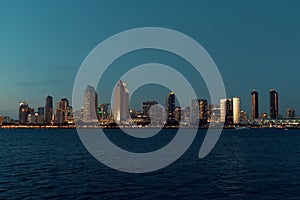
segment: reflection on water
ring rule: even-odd
[[[183,157],[165,169],[156,172],[144,174],[129,174],[116,171],[106,167],[93,158],[85,149],[81,143],[75,130],[0,130],[0,199],[33,197],[34,198],[50,198],[59,199],[66,198],[125,199],[209,199],[213,198],[230,199],[259,199],[264,198],[275,199],[299,199],[300,173],[300,131],[296,130],[282,131],[284,130],[225,130],[213,151],[206,158],[199,160],[198,154],[205,132],[200,131],[193,144]],[[136,139],[120,134],[118,130],[109,130],[107,134],[112,141],[123,147],[140,152],[156,149],[166,145],[175,135],[175,130],[166,130],[152,138],[148,138],[143,144],[143,139]]]

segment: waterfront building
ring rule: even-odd
[[[190,123],[190,116],[191,118],[190,110],[190,106],[189,106],[182,108],[182,112],[183,122],[188,123]]]
[[[260,118],[259,117],[259,107],[258,96],[258,92],[255,90],[254,89],[251,93],[251,106],[252,104],[251,110],[251,114],[252,120]]]
[[[46,102],[44,112],[44,118],[45,124],[50,124],[52,123],[53,113],[53,97],[51,96],[47,96],[46,98]]]
[[[288,108],[286,111],[286,118],[289,119],[294,119],[295,117],[295,110],[291,108]]]
[[[192,125],[196,125],[200,123],[200,125],[203,125],[207,123],[208,119],[208,107],[207,100],[203,99],[191,99],[190,102],[190,121]]]
[[[219,105],[211,104],[208,107],[208,121],[211,122],[219,122],[220,120],[220,107]]]
[[[227,99],[221,99],[220,102],[220,122],[225,124],[226,125],[232,125],[233,123],[233,106],[232,99],[225,98]]]
[[[97,121],[97,112],[98,100],[98,96],[96,92],[94,87],[89,85],[86,89],[84,93],[84,104],[83,117],[83,121],[88,122]]]
[[[105,120],[109,119],[110,113],[110,104],[106,103],[102,104],[99,105],[99,109],[98,113],[99,117],[101,120]]]
[[[270,91],[270,118],[273,119],[277,119],[279,114],[278,99],[278,93],[273,89],[271,90]]]
[[[174,92],[170,92],[166,97],[166,106],[165,110],[166,108],[167,118],[167,122],[174,122],[175,120],[175,96]]]
[[[156,104],[152,106],[151,107],[149,111],[149,115],[151,122],[152,125],[160,125],[164,123],[165,123],[166,119],[166,118],[163,106],[159,105],[160,104]]]
[[[28,116],[31,112],[31,110],[27,103],[25,102],[20,102],[19,107],[19,124],[27,124],[28,122]]]
[[[45,114],[45,108],[43,107],[39,107],[38,110],[38,118],[37,123],[40,124],[44,124],[45,122],[45,118],[44,120]]]
[[[69,111],[69,102],[66,98],[62,98],[61,100],[57,102],[56,111],[56,118],[55,122],[58,124],[64,124],[68,123]]]
[[[201,125],[203,125],[207,123],[208,119],[208,105],[207,100],[203,99],[198,99],[199,107],[199,118]]]
[[[119,80],[115,88],[114,92],[113,117],[116,122],[124,122],[129,120],[130,116],[129,110],[130,112],[129,105],[129,92],[127,88],[126,83],[120,80]]]
[[[241,107],[240,104],[240,98],[236,97],[235,96],[232,100],[233,104],[233,123],[235,124],[239,124],[240,122]]]
[[[142,105],[142,109],[143,115],[148,116],[149,116],[149,111],[151,107],[158,104],[158,102],[156,101],[145,101],[147,102],[143,102]]]
[[[175,110],[175,121],[180,122],[182,121],[182,114],[181,107],[176,107]]]

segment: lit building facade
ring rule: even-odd
[[[182,112],[181,107],[176,107],[175,110],[175,121],[180,122],[182,121]]]
[[[220,122],[225,124],[226,125],[232,125],[233,123],[233,104],[232,99],[221,99],[220,102]]]
[[[114,96],[113,113],[113,117],[116,122],[123,122],[128,121],[129,117],[130,119],[129,98],[129,92],[127,88],[126,83],[120,80],[119,80],[114,91]]]
[[[43,107],[39,107],[38,110],[38,121],[37,119],[38,122],[36,123],[40,124],[44,124],[45,122],[45,118],[44,120],[45,114],[45,108]]]
[[[279,114],[278,99],[278,93],[273,89],[271,90],[270,91],[270,118],[273,119],[277,119]]]
[[[167,118],[167,122],[174,122],[175,120],[175,96],[174,92],[170,92],[166,97],[166,108]]]
[[[158,104],[158,102],[156,101],[147,101],[142,103],[142,107],[143,115],[148,116],[149,116],[149,111],[151,107]]]
[[[83,121],[87,122],[96,121],[97,121],[97,114],[98,96],[96,92],[94,87],[89,85],[86,89],[84,93],[84,106],[83,117]]]
[[[46,99],[46,101],[44,113],[44,118],[45,124],[50,124],[52,123],[53,109],[53,97],[51,96],[47,96]]]
[[[240,102],[240,98],[236,97],[235,96],[232,100],[233,104],[233,123],[235,124],[239,124],[240,122],[241,107]]]
[[[252,120],[260,118],[259,117],[259,107],[258,96],[258,92],[255,90],[254,89],[251,93],[251,114]]]
[[[289,119],[294,119],[296,117],[295,114],[295,110],[291,108],[288,108],[286,111],[286,118]]]
[[[27,124],[28,122],[28,116],[31,112],[31,110],[27,103],[25,102],[21,102],[19,105],[19,123],[22,124]]]
[[[64,124],[68,123],[69,109],[69,102],[66,98],[62,98],[61,100],[57,102],[56,113],[56,118],[55,122],[59,124]]]

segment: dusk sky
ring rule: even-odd
[[[1,1],[0,12],[0,115],[6,115],[16,118],[20,101],[26,101],[33,108],[44,105],[46,95],[52,95],[56,101],[65,96],[71,101],[73,84],[77,71],[84,59],[91,50],[102,41],[113,35],[129,29],[141,27],[162,27],[177,30],[191,37],[201,44],[213,58],[223,77],[228,97],[240,96],[243,110],[250,112],[250,94],[253,88],[259,92],[260,112],[268,112],[269,98],[269,90],[275,88],[279,94],[280,113],[285,115],[285,109],[291,107],[296,109],[296,114],[300,114],[300,95],[298,87],[300,76],[300,1],[173,1],[85,1],[24,1]],[[165,56],[160,56],[158,52],[153,52],[154,60],[176,65],[179,63]],[[206,87],[199,81],[200,98],[209,98]],[[106,91],[99,91],[100,100],[106,101],[110,97]],[[151,62],[149,55],[141,55],[137,60]],[[134,63],[134,56],[126,58],[125,63]],[[150,86],[147,98],[156,93]],[[113,69],[108,76],[115,75]],[[166,94],[162,94],[160,98],[164,98]]]

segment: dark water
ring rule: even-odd
[[[55,199],[183,199],[300,199],[300,130],[228,130],[224,131],[214,150],[203,160],[198,159],[198,152],[205,132],[200,131],[193,144],[185,155],[176,162],[164,169],[156,172],[144,174],[129,174],[116,171],[106,167],[93,158],[85,149],[81,143],[75,130],[0,130],[0,199],[38,199],[42,198]],[[128,137],[124,137],[116,130],[109,130],[107,134],[112,140],[119,141],[121,145],[139,149],[146,148],[142,151],[156,147],[160,147],[172,139],[175,130],[166,130],[157,137],[142,145],[140,140],[132,140]]]

